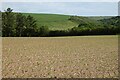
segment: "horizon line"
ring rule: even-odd
[[[95,17],[100,16],[98,17],[102,16],[100,17],[105,16],[119,16],[117,15],[82,15],[70,14],[58,13],[45,12],[24,12],[14,11],[12,12],[19,13],[23,13],[28,14],[26,13],[31,14],[49,14],[53,15],[51,14],[56,15],[60,15],[73,16],[88,16],[89,17],[90,16]],[[2,11],[0,12],[4,12],[6,11]]]

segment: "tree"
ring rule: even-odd
[[[36,35],[35,31],[36,33],[37,26],[36,21],[33,17],[29,15],[28,17],[27,15],[26,24],[26,30],[25,31],[26,35],[30,37],[31,36],[35,36]]]
[[[27,17],[20,13],[16,13],[12,12],[14,10],[10,8],[6,9],[8,10],[4,10],[6,11],[2,13],[2,30],[3,36],[11,37],[12,35],[12,37],[15,36],[20,36],[18,37],[24,36],[28,36],[26,37],[31,36],[35,36],[36,35],[36,31],[37,27],[36,20],[31,16],[30,15],[28,16]]]
[[[16,16],[16,36],[19,36],[20,37],[24,35],[24,32],[26,28],[25,23],[26,25],[26,16],[25,16],[20,13],[19,12]]]
[[[41,26],[43,27],[40,27],[39,32],[40,36],[47,36],[49,33],[49,28],[45,26]]]
[[[2,36],[2,12],[0,10],[0,27],[1,25],[0,30],[0,36]]]
[[[12,11],[14,10],[10,8],[9,8],[2,14],[2,31],[4,35],[2,36],[13,36],[15,32],[15,15]]]

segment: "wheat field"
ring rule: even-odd
[[[3,78],[117,78],[118,76],[118,37],[116,36],[88,36],[90,37],[84,36],[86,37],[3,37],[2,40],[2,74]]]

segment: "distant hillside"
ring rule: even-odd
[[[98,21],[100,21],[104,24],[109,25],[111,25],[119,27],[120,25],[120,16],[115,16],[117,17],[112,17],[108,19],[102,19]]]
[[[82,25],[87,24],[89,28],[90,27],[103,27],[102,23],[99,21],[90,17],[76,16],[71,16],[69,19],[69,20],[79,24],[80,25]],[[95,17],[94,16],[94,18],[95,18]]]
[[[2,23],[3,21],[2,30],[2,36],[5,37],[42,37],[59,36],[75,36],[92,35],[115,35],[120,34],[120,26],[119,28],[120,22],[120,18],[119,16],[107,17],[101,17],[96,16],[98,17],[75,16],[55,14],[45,14],[21,13],[12,12],[13,9],[9,8],[4,12],[2,14]]]
[[[41,26],[46,26],[51,30],[66,30],[70,29],[74,27],[78,27],[79,24],[87,23],[88,24],[94,24],[93,27],[103,27],[103,22],[107,22],[105,21],[106,19],[109,23],[109,19],[113,18],[111,17],[113,16],[91,16],[93,17],[89,16],[88,17],[78,16],[72,16],[68,15],[54,14],[43,14],[29,13],[22,13],[27,16],[28,15],[30,15],[34,17],[37,21],[38,27]]]
[[[70,16],[69,15],[65,15],[53,14],[37,14],[29,13],[25,13],[23,14],[27,16],[28,15],[34,16],[33,17],[37,20],[38,26],[45,25],[43,26],[47,26],[50,28],[48,29],[55,30],[65,30],[70,29],[76,26],[77,28],[78,24],[68,20]]]
[[[113,16],[92,16],[91,18],[91,16],[88,18],[96,20],[108,19],[112,17]]]

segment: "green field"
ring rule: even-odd
[[[55,30],[66,30],[72,28],[76,26],[78,26],[78,24],[73,22],[69,20],[68,20],[70,16],[69,15],[65,15],[53,14],[38,14],[28,13],[24,13],[24,15],[30,15],[34,17],[37,21],[38,26],[46,26],[50,28],[48,29]]]
[[[66,30],[70,29],[74,27],[77,27],[79,24],[84,22],[89,23],[94,23],[98,25],[100,25],[102,24],[98,21],[96,20],[107,19],[111,17],[109,16],[94,16],[90,17],[90,16],[87,17],[83,16],[85,17],[81,16],[75,18],[77,19],[77,18],[80,20],[73,21],[69,20],[70,16],[73,16],[71,15],[56,14],[42,14],[38,13],[40,14],[36,13],[22,13],[27,16],[30,15],[34,17],[37,21],[38,28],[40,26],[46,26],[51,30]]]

